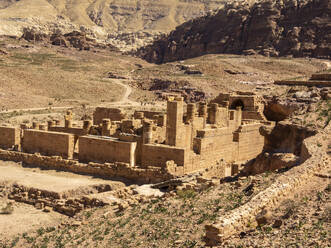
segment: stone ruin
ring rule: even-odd
[[[264,137],[259,133],[262,125],[273,126],[264,118],[262,101],[258,96],[248,93],[238,92],[234,94],[221,94],[207,105],[205,102],[185,104],[182,97],[173,97],[168,99],[166,113],[151,111],[136,111],[131,118],[120,109],[108,108],[96,108],[92,120],[85,120],[81,126],[73,125],[73,113],[69,110],[64,117],[64,125],[58,120],[50,120],[47,125],[35,122],[30,126],[23,123],[20,128],[14,127],[0,127],[0,147],[7,150],[0,150],[0,159],[18,161],[43,166],[65,168],[72,171],[109,176],[117,176],[132,179],[139,179],[145,182],[155,182],[190,173],[206,170],[218,165],[217,176],[224,177],[238,173],[238,166],[234,165],[243,163],[256,157],[262,151],[264,144]]]
[[[298,85],[303,86],[307,86],[326,87],[331,87],[331,73],[315,73],[317,74],[312,74],[311,78],[308,80],[287,80],[275,81],[275,84],[280,85],[284,85],[293,86]]]

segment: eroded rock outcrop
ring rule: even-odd
[[[285,121],[281,121],[273,128],[269,126],[263,126],[260,128],[260,132],[265,138],[265,144],[262,153],[252,160],[247,163],[242,173],[246,175],[262,173],[266,171],[274,171],[279,169],[288,168],[298,165],[303,162],[307,158],[302,153],[302,146],[305,139],[314,135],[318,132],[317,131],[306,127],[293,124]]]
[[[286,55],[330,58],[331,50],[330,40],[331,26],[329,25],[331,21],[330,13],[331,9],[331,4],[329,0],[307,0],[303,1],[289,0],[282,1],[277,0],[256,3],[251,6],[247,3],[230,3],[216,13],[192,20],[177,27],[175,31],[171,32],[168,36],[164,36],[152,44],[137,51],[137,55],[150,62],[161,63],[195,57],[211,53],[253,54],[257,53],[269,56],[281,56]]]
[[[305,139],[314,135],[318,132],[313,129],[283,121],[278,123],[272,130],[265,130],[265,127],[261,127],[260,133],[265,136],[265,142],[264,151],[274,153],[292,153],[296,155],[300,156],[301,151],[301,147],[304,140]]]
[[[114,50],[118,50],[110,45],[104,45],[99,43],[94,39],[90,38],[85,32],[75,31],[63,34],[61,32],[47,33],[41,31],[33,28],[24,28],[22,38],[28,41],[39,42],[51,43],[53,45],[67,47],[72,47],[77,48],[81,50],[88,50],[92,47],[101,47],[105,48],[108,47]]]

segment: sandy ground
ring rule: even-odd
[[[14,203],[14,211],[11,215],[0,214],[0,241],[6,239],[4,238],[12,237],[19,233],[27,233],[42,227],[44,228],[59,225],[63,220],[69,218],[65,216],[55,212],[45,213],[40,210],[38,210],[32,206],[26,204]],[[2,201],[0,197],[0,203],[4,204],[3,203],[3,199]]]
[[[0,161],[0,184],[9,186],[15,183],[26,186],[59,193],[69,192],[73,195],[85,194],[87,192],[96,193],[95,190],[87,191],[90,188],[97,185],[110,185],[111,189],[116,189],[124,186],[124,183],[115,181],[105,180],[88,176],[79,175],[67,172],[61,172],[53,170],[41,170],[37,168],[26,168],[17,163]],[[11,201],[0,195],[0,209],[6,206],[8,202],[13,202],[14,212],[11,214],[0,214],[0,242],[9,238],[14,238],[16,234],[28,233],[36,230],[40,228],[45,228],[59,225],[63,221],[69,218],[56,212],[45,213],[32,206],[25,204]]]
[[[91,176],[86,176],[65,172],[59,172],[52,170],[43,171],[39,169],[35,168],[24,168],[16,163],[12,162],[2,162],[1,160],[0,165],[0,182],[14,182],[20,185],[56,192],[72,191],[73,190],[95,185],[106,184],[110,185],[113,188],[124,186],[124,184],[120,182],[117,182],[95,178]]]

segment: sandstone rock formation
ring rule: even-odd
[[[39,42],[47,42],[53,45],[67,47],[72,47],[77,48],[81,50],[88,50],[92,47],[98,47],[102,46],[104,48],[108,47],[112,50],[117,50],[116,48],[110,45],[107,46],[102,44],[98,43],[95,39],[89,38],[85,32],[73,31],[68,33],[62,34],[61,32],[57,32],[50,34],[45,33],[33,28],[24,28],[22,38],[28,41]]]
[[[277,123],[277,125],[269,132],[259,132],[266,137],[265,142],[264,151],[273,153],[277,152],[288,153],[292,153],[296,155],[301,155],[301,148],[303,140],[311,136],[316,135],[317,131],[312,129],[297,125],[292,124],[289,122],[282,121]]]
[[[66,33],[79,30],[91,33],[92,37],[107,41],[109,43],[125,50],[127,46],[132,47],[140,46],[152,41],[155,35],[162,33],[169,32],[178,25],[189,20],[204,15],[209,11],[223,6],[224,0],[207,0],[203,1],[197,0],[188,1],[178,0],[127,0],[129,1],[114,0],[80,1],[58,0],[22,0],[18,1],[12,0],[0,0],[0,35],[10,35],[21,36],[23,27],[34,27],[46,32],[53,31],[53,28],[61,30],[62,33]]]
[[[326,58],[330,58],[331,51],[330,38],[331,29],[330,24],[331,20],[330,16],[331,4],[329,0],[319,0],[315,1],[309,0],[302,1],[290,0],[281,1],[279,0],[268,0],[270,1],[257,2],[251,6],[247,3],[229,3],[215,14],[210,14],[185,23],[177,27],[175,31],[171,32],[168,36],[164,36],[152,44],[137,51],[137,55],[145,59],[150,62],[161,63],[195,57],[210,53],[261,54],[268,56],[280,56],[291,55],[300,57],[306,56]]]

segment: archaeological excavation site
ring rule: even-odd
[[[331,4],[329,0],[197,1],[159,1],[142,0],[132,1],[0,0],[0,248],[18,247],[45,248],[97,247],[108,248],[200,248],[204,247],[249,248],[271,247],[290,248],[304,247],[331,248]]]

